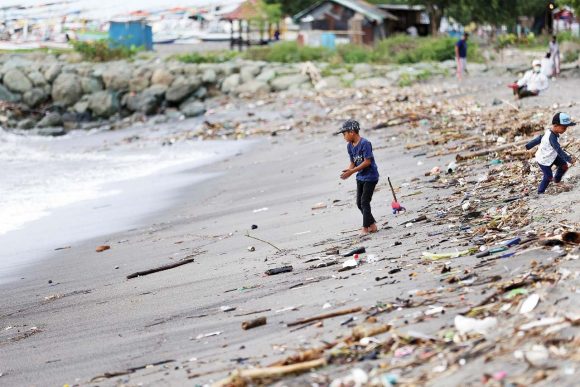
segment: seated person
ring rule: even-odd
[[[549,85],[548,78],[542,72],[541,64],[540,60],[535,59],[532,63],[532,70],[527,71],[522,78],[515,83],[508,85],[508,87],[512,88],[515,96],[519,99],[532,96],[538,96],[540,92],[547,89]]]

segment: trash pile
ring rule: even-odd
[[[428,290],[422,289],[388,300],[379,300],[373,305],[345,305],[345,309],[286,323],[287,327],[318,324],[323,320],[346,315],[352,316],[339,325],[350,328],[331,341],[324,341],[267,366],[235,370],[215,386],[240,386],[272,383],[283,378],[285,385],[315,384],[332,386],[453,385],[524,386],[537,384],[573,385],[580,369],[580,309],[574,299],[580,285],[580,223],[566,220],[567,209],[550,206],[533,195],[541,174],[522,145],[543,130],[552,112],[548,109],[523,109],[512,105],[486,108],[464,98],[442,100],[436,96],[399,95],[380,89],[337,91],[324,96],[331,119],[340,120],[354,113],[370,122],[377,122],[374,129],[392,128],[393,133],[407,140],[406,148],[428,159],[455,155],[455,161],[426,171],[424,179],[415,178],[398,191],[426,189],[441,193],[445,200],[418,191],[405,195],[408,202],[422,196],[427,205],[417,212],[404,215],[407,220],[394,227],[399,230],[412,227],[415,233],[425,233],[425,239],[401,256],[417,257],[419,261],[400,261],[396,267],[387,266],[388,275],[376,277],[376,281],[388,280],[387,285],[399,282],[391,276],[411,267],[410,278],[425,275],[439,279],[440,286]],[[379,263],[372,249],[360,247],[340,257],[336,256],[336,239],[319,243],[330,256],[309,268],[337,273]],[[573,139],[564,139],[563,146],[569,153],[578,154],[580,144]],[[547,195],[567,190],[554,187]],[[364,103],[344,103],[353,99]],[[343,247],[351,248],[356,241]]]

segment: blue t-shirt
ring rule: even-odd
[[[371,182],[379,181],[379,175],[377,166],[373,155],[371,142],[363,138],[361,138],[358,144],[354,146],[350,143],[347,144],[347,149],[351,162],[358,166],[366,159],[371,159],[371,165],[357,173],[356,179],[360,181]]]
[[[466,58],[467,56],[467,41],[463,39],[460,39],[456,44],[457,48],[458,46],[459,57],[462,58]]]

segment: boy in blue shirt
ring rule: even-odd
[[[340,178],[344,180],[356,173],[357,187],[357,206],[363,215],[363,226],[361,230],[361,234],[365,235],[369,233],[377,232],[376,222],[372,214],[370,205],[374,191],[379,179],[378,169],[374,159],[371,143],[359,135],[360,126],[357,121],[350,119],[343,123],[341,130],[336,134],[342,134],[347,143],[347,149],[350,159],[350,164],[347,169],[343,170]]]
[[[568,169],[568,163],[575,164],[575,158],[567,154],[561,147],[558,141],[560,134],[565,133],[568,127],[576,125],[568,114],[560,112],[554,115],[552,121],[552,128],[547,130],[543,135],[540,135],[526,144],[526,149],[529,150],[538,145],[539,147],[535,154],[535,159],[543,173],[543,178],[538,188],[538,194],[543,194],[551,181],[559,183]],[[557,166],[556,175],[553,177],[552,166]]]

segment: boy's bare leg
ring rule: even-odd
[[[361,235],[365,235],[369,234],[369,228],[365,227],[362,227],[360,233]]]
[[[374,223],[370,226],[369,226],[368,230],[370,233],[374,233],[378,231],[378,229],[376,223]]]

